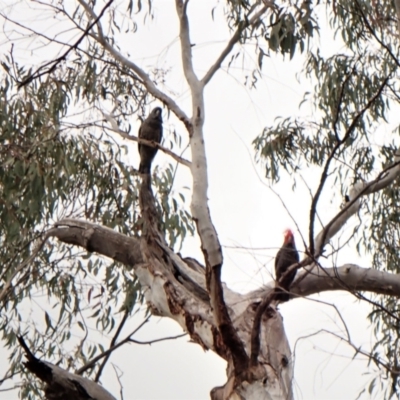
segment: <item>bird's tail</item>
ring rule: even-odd
[[[282,289],[278,287],[276,287],[275,290],[276,296],[275,294],[275,299],[280,302],[285,302],[289,301],[291,295]]]
[[[139,166],[139,173],[144,174],[150,174],[151,168],[151,164],[149,165],[141,162]]]

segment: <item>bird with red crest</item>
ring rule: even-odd
[[[299,255],[295,245],[294,234],[289,228],[284,231],[284,241],[282,246],[278,252],[275,259],[275,269],[276,281],[279,282],[279,287],[287,291],[289,290],[290,286],[294,279],[296,274],[296,269],[287,274],[285,274],[289,267],[299,262]],[[285,293],[281,293],[275,298],[282,302],[289,300],[289,294]],[[282,276],[284,278],[281,280]]]

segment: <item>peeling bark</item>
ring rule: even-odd
[[[354,264],[346,264],[340,267],[330,268],[313,267],[309,274],[307,270],[301,273],[291,287],[291,292],[295,297],[302,296],[302,297],[326,291],[336,290],[359,291],[365,291],[398,297],[400,297],[400,275],[368,268],[363,268]]]
[[[211,392],[212,399],[231,398],[239,394],[247,399],[279,398],[292,398],[291,387],[293,368],[290,349],[285,336],[281,317],[272,304],[269,319],[263,313],[260,325],[260,350],[257,357],[258,366],[243,375],[246,379],[239,383],[235,378],[233,362],[229,349],[224,341],[213,315],[206,288],[205,269],[200,263],[192,258],[183,259],[155,239],[153,244],[159,246],[159,252],[148,259],[140,255],[140,239],[127,237],[108,228],[78,220],[61,220],[52,231],[52,235],[65,243],[70,243],[112,258],[116,261],[123,262],[135,271],[143,287],[146,299],[155,314],[172,318],[178,322],[184,330],[188,332],[192,340],[199,344],[205,349],[210,349],[228,361],[228,380],[224,387],[216,388]],[[353,264],[347,264],[336,268],[307,267],[307,271],[299,272],[290,289],[292,299],[331,290],[367,291],[400,297],[400,275],[360,267]],[[244,295],[234,292],[222,284],[223,295],[234,329],[243,344],[247,355],[251,353],[250,340],[256,311],[263,298],[274,291],[275,281],[262,288]],[[142,247],[143,254],[148,254],[148,250]],[[120,256],[125,252],[130,255],[126,257]],[[251,380],[255,386],[248,385]]]
[[[84,248],[90,252],[95,252],[101,254],[130,267],[143,262],[143,258],[140,248],[140,240],[136,238],[128,237],[113,230],[106,227],[100,226],[83,220],[65,219],[56,224],[51,236],[56,237],[61,241],[68,244],[77,245]]]
[[[189,137],[192,161],[185,160],[159,145],[163,151],[190,168],[193,177],[191,211],[200,238],[205,267],[192,258],[183,259],[169,248],[160,229],[160,217],[157,213],[149,175],[142,177],[140,205],[144,221],[141,238],[128,237],[110,229],[80,220],[66,219],[59,222],[46,235],[64,243],[82,247],[88,251],[103,255],[123,264],[133,270],[140,282],[147,302],[154,314],[175,319],[204,350],[211,349],[227,361],[227,383],[211,392],[212,399],[244,399],[249,400],[292,399],[293,368],[290,349],[285,334],[282,318],[274,304],[274,283],[244,296],[229,290],[221,281],[221,271],[223,267],[223,253],[208,207],[208,176],[203,129],[205,118],[204,89],[241,37],[243,31],[259,23],[267,10],[275,7],[274,2],[263,1],[250,8],[225,48],[200,81],[194,70],[187,8],[190,2],[186,0],[175,0],[180,27],[180,40],[183,69],[190,91],[192,102],[192,117],[187,116],[173,99],[158,88],[147,73],[113,47],[104,34],[99,18],[89,4],[83,0],[78,0],[96,28],[90,35],[112,57],[128,69],[146,88],[150,94],[167,106],[186,127]],[[400,276],[351,265],[328,269],[312,264],[322,253],[326,244],[360,208],[360,197],[380,190],[393,182],[400,173],[400,157],[396,157],[395,164],[380,173],[376,179],[368,183],[359,183],[352,188],[349,202],[315,239],[313,231],[314,209],[311,219],[310,240],[311,256],[292,268],[297,269],[306,267],[297,277],[290,289],[292,298],[330,290],[364,291],[400,296]],[[46,394],[49,400],[64,398],[110,400],[115,398],[95,383],[38,359],[22,343],[28,358],[27,367],[47,384]],[[0,294],[0,300],[8,294],[14,274]],[[126,137],[118,128],[110,116],[105,115],[115,132]],[[27,262],[17,268],[16,273],[23,271]],[[400,1],[394,0],[398,16]],[[315,201],[315,208],[323,186],[323,182]],[[329,161],[325,173],[329,172]]]

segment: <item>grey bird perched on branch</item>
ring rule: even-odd
[[[160,107],[155,107],[151,112],[148,117],[144,121],[139,129],[138,138],[144,139],[155,142],[159,144],[161,142],[163,129],[162,124],[162,111]],[[138,148],[141,159],[139,169],[139,173],[144,174],[150,174],[151,166],[153,160],[158,150],[158,147],[151,147],[144,144],[139,143]]]
[[[276,279],[284,290],[288,290],[291,284],[294,279],[296,274],[296,270],[292,271],[286,275],[285,274],[290,266],[299,262],[299,255],[296,248],[295,243],[293,232],[288,228],[284,233],[284,242],[281,248],[278,252],[275,259],[275,269]],[[283,302],[289,300],[289,294],[283,293],[277,296],[277,300]],[[281,281],[281,278],[284,276],[286,277]]]

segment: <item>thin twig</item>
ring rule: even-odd
[[[142,81],[149,93],[167,106],[183,123],[186,127],[188,131],[191,131],[192,124],[190,119],[171,97],[157,88],[155,84],[148,74],[136,64],[124,56],[119,52],[105,39],[100,22],[93,10],[84,0],[77,0],[84,8],[87,13],[93,20],[97,20],[98,35],[92,34],[91,37],[104,47],[105,50],[109,52],[111,56],[136,74]]]
[[[17,267],[15,269],[7,281],[4,285],[2,290],[0,293],[0,304],[4,301],[6,296],[11,288],[12,284],[12,281],[16,276],[21,271],[32,262],[43,247],[48,239],[57,229],[49,229],[44,236],[32,253],[26,260]]]
[[[165,338],[161,338],[148,341],[140,341],[133,339],[129,339],[129,342],[142,345],[150,345],[158,342],[162,342],[162,341],[178,339],[187,335],[187,333],[183,333],[175,336]]]
[[[127,310],[126,310],[121,321],[115,334],[111,341],[110,346],[111,349],[115,344],[118,337],[122,330],[125,323],[126,322],[129,315],[129,311]],[[99,381],[101,374],[109,358],[111,353],[109,353],[104,359],[99,368],[96,374],[94,381],[97,382]]]
[[[123,374],[124,373],[119,374],[115,365],[113,363],[112,365],[114,370],[118,381],[120,386],[120,392],[121,400],[124,400],[123,393],[123,386],[121,381],[120,378]]]
[[[178,339],[187,335],[187,332],[179,335],[162,338],[157,339],[145,342],[137,341],[131,338],[138,330],[142,328],[145,323],[147,323],[151,316],[149,316],[131,333],[127,337],[94,358],[75,372],[78,375],[80,375],[87,370],[95,365],[97,361],[104,357],[108,356],[110,354],[115,350],[125,344],[130,342],[143,345],[151,345],[151,344],[163,341],[172,340]]]
[[[18,87],[20,88],[31,82],[36,79],[46,74],[52,73],[60,62],[66,59],[67,55],[73,50],[76,50],[83,39],[87,36],[89,32],[99,21],[108,7],[110,7],[114,0],[109,0],[107,4],[103,8],[100,13],[97,17],[85,30],[78,40],[71,46],[70,46],[66,52],[56,59],[46,63],[37,69],[36,71],[23,81],[19,83]],[[49,66],[50,68],[44,69]],[[43,71],[41,70],[46,69]]]
[[[311,257],[315,257],[314,232],[314,223],[316,211],[317,204],[328,176],[329,167],[331,162],[334,158],[336,151],[344,144],[356,127],[356,126],[360,119],[364,114],[372,105],[375,101],[381,94],[387,83],[389,79],[391,74],[389,74],[383,81],[378,90],[368,101],[361,110],[357,112],[346,132],[342,139],[338,142],[336,144],[328,157],[323,170],[317,190],[313,198],[310,210],[309,237],[309,252]]]
[[[373,355],[370,353],[366,352],[361,349],[361,346],[358,347],[355,345],[349,340],[335,333],[325,329],[321,329],[311,334],[303,336],[298,338],[297,341],[300,340],[309,338],[313,336],[315,336],[321,333],[326,333],[334,336],[342,341],[343,341],[350,345],[356,352],[365,356],[369,359],[372,359],[377,365],[381,365],[383,367],[388,371],[393,374],[398,375],[400,374],[400,371],[392,368],[386,363],[382,361],[377,357]]]
[[[190,168],[191,162],[185,158],[181,157],[172,151],[163,146],[158,143],[140,138],[136,136],[130,135],[119,129],[116,124],[112,124],[113,127],[105,127],[107,129],[111,131],[116,133],[122,137],[128,140],[134,141],[140,143],[145,144],[150,147],[155,147],[171,157],[178,162],[183,165]],[[103,113],[107,120],[111,123],[111,117]],[[104,126],[97,124],[91,124],[97,127],[104,128]]]
[[[201,80],[202,85],[205,86],[211,80],[213,76],[220,68],[222,63],[230,52],[231,52],[234,46],[240,39],[242,32],[247,28],[252,26],[259,21],[260,17],[267,11],[267,9],[275,7],[274,1],[264,1],[264,6],[253,16],[250,19],[248,14],[239,24],[235,32],[220,55],[215,62],[209,69],[205,75]]]
[[[356,0],[357,7],[366,26],[377,42],[387,51],[389,55],[396,64],[398,66],[400,66],[400,63],[398,59],[388,46],[379,38],[374,29],[373,29],[361,7],[360,3]],[[397,5],[398,7],[399,1],[397,0],[395,1],[396,5],[396,10],[398,13]],[[398,24],[400,24],[400,20],[398,20]]]
[[[88,369],[92,367],[97,361],[106,356],[119,347],[128,342],[132,335],[133,335],[143,327],[149,320],[151,316],[148,316],[137,328],[124,339],[120,342],[111,347],[107,350],[101,353],[86,364],[80,368],[75,372],[78,375],[80,375]]]

